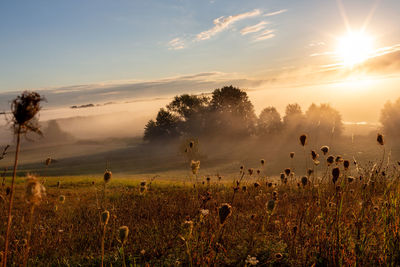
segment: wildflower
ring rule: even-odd
[[[250,169],[249,167],[248,172],[250,176],[253,174],[254,170],[251,168]]]
[[[350,183],[351,183],[355,180],[354,177],[350,176],[349,175],[347,179],[349,184]]]
[[[332,180],[334,184],[336,183],[339,177],[340,173],[340,171],[338,167],[337,167],[333,169],[332,170]]]
[[[209,183],[211,178],[208,176],[206,177],[207,183]]]
[[[219,214],[220,223],[223,224],[224,224],[226,220],[231,214],[232,207],[229,204],[225,203],[221,205],[218,212]]]
[[[192,172],[194,175],[197,174],[200,167],[200,161],[196,161],[192,160],[191,163],[191,168]]]
[[[284,171],[287,177],[288,176],[289,176],[291,172],[291,169],[290,168],[286,168]]]
[[[377,141],[379,145],[383,146],[384,144],[384,139],[382,134],[378,133],[377,136]]]
[[[107,168],[104,174],[104,182],[107,183],[109,182],[112,177],[112,172],[109,170]]]
[[[257,171],[258,176],[261,172],[258,168]]]
[[[27,202],[28,203],[32,205],[39,205],[42,199],[46,194],[44,186],[41,184],[39,182],[36,178],[32,176],[28,176],[26,189],[26,193],[25,197]]]
[[[327,146],[323,146],[322,145],[321,150],[325,156],[329,151],[329,147]]]
[[[102,212],[101,217],[101,222],[105,225],[107,225],[110,217],[110,215],[109,211],[106,210]]]
[[[257,182],[255,182],[254,185],[255,188],[259,187],[261,185]]]
[[[45,162],[45,165],[48,166],[51,164],[52,160],[50,157],[48,157]]]
[[[263,159],[261,159],[260,163],[261,161],[261,165],[264,165],[265,164],[265,160]]]
[[[281,173],[280,176],[281,181],[283,181],[284,177],[285,179],[285,174],[283,173]]]
[[[141,187],[145,187],[146,185],[146,181],[142,181],[140,184]]]
[[[119,236],[118,240],[121,244],[125,244],[126,243],[129,232],[129,228],[126,226],[121,226],[119,229]]]
[[[293,159],[295,155],[295,152],[290,152],[289,156],[290,155],[291,156],[289,157]]]
[[[245,192],[247,191],[247,187],[246,186],[242,186],[242,191]]]
[[[306,134],[302,134],[299,138],[300,142],[300,144],[304,147],[307,143],[307,135]]]
[[[314,171],[313,170],[309,168],[307,171],[307,175],[310,176],[312,175]]]
[[[246,260],[245,263],[248,264],[252,266],[256,266],[258,263],[259,262],[256,257],[252,257],[249,255],[248,255]]]

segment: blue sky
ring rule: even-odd
[[[306,1],[290,0],[225,0],[201,0],[183,1],[161,0],[131,1],[80,0],[56,1],[0,1],[0,91],[8,91],[96,83],[104,81],[127,80],[148,80],[213,71],[238,74],[251,77],[265,75],[271,71],[275,73],[283,69],[301,67],[322,60],[310,58],[310,54],[323,52],[332,48],[336,36],[345,33],[346,29],[337,1],[310,0]],[[366,29],[378,37],[376,42],[378,46],[392,46],[400,42],[400,28],[398,21],[400,1],[351,0],[343,4],[346,15],[352,27],[358,28],[363,25],[371,10],[375,10]]]

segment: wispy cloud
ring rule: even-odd
[[[167,43],[169,44],[168,45],[170,50],[179,50],[185,48],[185,44],[183,40],[180,38],[176,38],[174,39]]]
[[[249,26],[244,28],[239,32],[243,35],[247,35],[246,34],[258,32],[263,29],[266,27],[264,26],[268,23],[265,21],[261,21],[261,22],[255,25]]]
[[[257,41],[261,41],[273,38],[274,36],[275,38],[275,33],[274,35],[275,30],[266,30],[264,31],[260,34],[256,36],[254,40]]]
[[[287,9],[281,9],[281,10],[268,13],[267,13],[262,16],[268,17],[278,15],[284,13],[288,11]]]
[[[226,17],[223,16],[218,18],[214,20],[214,27],[211,28],[198,34],[197,33],[196,40],[199,40],[198,41],[210,39],[213,36],[223,31],[236,22],[250,17],[253,17],[261,15],[261,11],[259,9],[255,9],[255,10],[248,12],[243,13]]]

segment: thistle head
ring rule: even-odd
[[[308,178],[305,176],[304,175],[301,179],[301,183],[304,187],[305,186],[308,184]]]
[[[61,204],[65,203],[65,196],[64,195],[60,195],[59,197],[59,201]]]
[[[220,206],[218,211],[220,222],[220,224],[224,224],[227,218],[231,215],[232,209],[231,205],[225,203]]]
[[[384,138],[382,134],[378,133],[377,136],[377,141],[379,145],[383,146],[384,144]]]
[[[107,225],[110,217],[110,215],[109,211],[106,210],[102,212],[101,217],[101,221],[103,225]]]
[[[104,174],[104,182],[107,183],[109,182],[112,177],[112,172],[109,170],[107,168]]]
[[[349,160],[345,160],[343,161],[344,169],[347,170],[348,170],[350,165],[350,161]]]
[[[284,171],[284,173],[287,175],[285,176],[289,176],[291,172],[291,169],[290,168],[286,168]]]
[[[327,154],[329,151],[329,146],[323,146],[321,147],[321,151],[322,151],[324,155],[328,155]]]
[[[191,166],[192,173],[195,175],[198,173],[200,166],[200,161],[196,161],[192,160],[191,163],[190,167]]]
[[[307,136],[306,134],[302,134],[299,138],[300,144],[304,147],[307,143]]]
[[[337,167],[336,167],[332,169],[332,180],[334,184],[336,183],[340,175],[340,169]]]
[[[27,178],[26,191],[25,198],[27,203],[28,203],[32,205],[39,205],[42,199],[46,194],[46,191],[43,185],[33,176],[28,176]]]
[[[289,156],[291,156],[289,157],[293,159],[295,155],[295,152],[290,152]]]
[[[118,237],[118,241],[122,244],[125,244],[127,240],[129,232],[129,228],[126,226],[121,226],[118,231],[119,233]]]
[[[327,157],[327,162],[328,166],[332,165],[333,164],[335,159],[334,156],[331,155]]]

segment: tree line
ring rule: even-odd
[[[340,136],[343,131],[343,123],[340,113],[328,104],[313,104],[304,112],[299,104],[295,103],[287,105],[283,118],[274,106],[265,107],[257,117],[254,107],[245,91],[232,85],[213,90],[211,96],[182,94],[176,97],[165,107],[160,109],[155,119],[151,119],[145,126],[144,140],[151,142],[182,137],[220,138],[243,138],[252,136],[267,137],[284,133],[288,135],[304,132],[313,133],[314,135],[329,136],[333,138]]]

